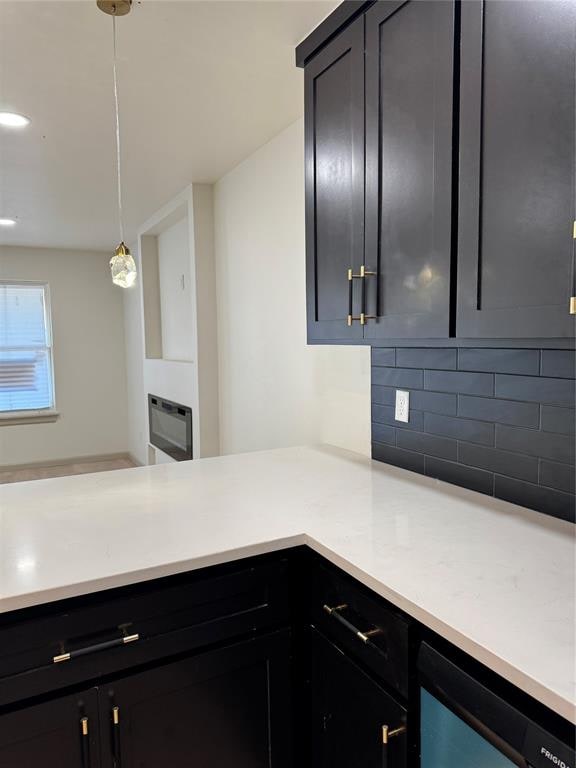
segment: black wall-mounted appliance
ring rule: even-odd
[[[523,768],[575,768],[574,729],[564,738],[558,738],[535,721],[536,717],[518,708],[425,643],[420,648],[418,663],[420,684],[421,726],[421,768],[512,768],[516,766]]]
[[[150,443],[178,461],[189,460],[193,458],[192,427],[192,412],[190,408],[174,402],[149,394],[148,399],[149,423],[149,437]]]

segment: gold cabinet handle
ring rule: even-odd
[[[89,720],[87,716],[80,718],[81,740],[81,752],[82,768],[89,768],[90,763],[89,748]]]
[[[382,749],[381,756],[382,754],[381,765],[382,768],[388,768],[389,744],[389,740],[399,736],[406,732],[406,726],[400,726],[396,728],[391,728],[387,725],[383,725],[381,733],[382,744],[381,745]]]
[[[396,728],[392,729],[387,725],[382,725],[382,744],[387,745],[390,739],[406,733],[406,726],[400,726]]]
[[[111,711],[112,719],[112,748],[115,768],[120,768],[121,764],[121,755],[120,732],[120,710],[119,706],[113,706]]]
[[[65,662],[77,657],[82,656],[134,642],[140,639],[139,633],[137,633],[130,635],[124,635],[113,640],[107,641],[60,654],[53,657],[53,662],[54,664]]]
[[[347,325],[352,326],[355,321],[359,321],[361,325],[365,325],[367,320],[372,319],[376,319],[376,316],[365,314],[366,297],[366,290],[364,282],[362,284],[362,304],[360,316],[353,316],[353,283],[354,279],[361,279],[363,282],[367,276],[376,276],[377,272],[366,269],[365,265],[361,265],[359,273],[355,274],[352,268],[348,269],[347,273],[349,285],[348,298],[348,306]]]
[[[382,634],[382,630],[378,628],[375,628],[371,630],[361,631],[339,613],[344,610],[349,606],[346,604],[341,604],[333,607],[323,604],[323,610],[335,619],[366,644],[370,642],[372,637]]]
[[[323,606],[323,610],[330,615],[331,615],[338,611],[344,610],[348,607],[347,604],[341,604],[331,607],[325,604]]]

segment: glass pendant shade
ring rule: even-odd
[[[134,284],[137,275],[136,264],[129,250],[125,245],[122,241],[109,261],[113,283],[121,287],[126,288],[130,287]]]

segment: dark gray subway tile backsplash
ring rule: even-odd
[[[420,390],[411,390],[411,408],[419,410],[448,415],[456,415],[457,411],[457,395],[452,394],[428,392]],[[396,388],[384,386],[372,386],[372,404],[390,405],[394,405]]]
[[[528,507],[550,515],[574,522],[574,495],[564,493],[539,485],[531,484],[499,475],[495,475],[495,486],[494,495],[498,498]]]
[[[542,350],[541,376],[560,377],[574,379],[576,375],[575,366],[576,368],[576,352],[565,350]]]
[[[524,427],[538,428],[540,421],[540,408],[538,404],[532,403],[523,403],[497,399],[465,395],[461,394],[458,398],[458,415],[462,417],[473,418]]]
[[[373,348],[372,353],[372,454],[375,459],[520,504],[576,523],[574,486],[575,472],[575,352],[565,350],[453,348]],[[395,389],[405,389],[410,391],[410,420],[407,425],[394,420]]]
[[[529,401],[574,407],[575,403],[574,381],[563,378],[517,376],[496,374],[495,381],[495,393],[497,397],[525,401]]]
[[[400,367],[423,368],[445,370],[455,370],[457,367],[457,349],[451,349],[432,348],[424,349],[400,348],[396,350],[396,364]]]
[[[405,387],[422,388],[423,384],[423,372],[419,370],[385,367],[372,367],[372,383],[376,385],[399,387]]]
[[[539,350],[521,349],[516,350],[498,349],[465,349],[458,349],[458,370],[535,375],[540,374],[540,355]]]
[[[574,435],[576,430],[576,413],[574,409],[551,406],[542,406],[541,413],[541,427],[544,431],[557,432],[563,434]]]
[[[479,421],[463,418],[426,413],[424,417],[425,431],[429,433],[451,437],[485,445],[494,445],[494,425],[485,421]]]
[[[397,439],[396,444],[401,448],[423,453],[427,455],[456,461],[457,457],[457,441],[448,438],[430,435],[423,433],[413,432],[406,430],[397,430]]]
[[[512,477],[538,483],[539,465],[538,459],[535,457],[504,451],[489,447],[469,444],[461,442],[458,447],[458,458],[459,462],[467,465],[484,469],[493,472],[497,472]]]
[[[372,449],[372,455],[374,459],[388,463],[401,468],[424,474],[424,455],[375,442],[373,442]]]
[[[496,425],[496,447],[503,449],[554,460],[574,464],[574,442],[571,436],[549,433],[542,431],[536,431],[502,425]]]
[[[380,366],[390,366],[394,367],[396,364],[396,349],[392,348],[385,348],[383,349],[377,348],[372,349],[372,364]]]
[[[445,392],[476,394],[476,395],[491,396],[494,394],[494,375],[485,373],[429,370],[424,370],[424,389]]]
[[[474,490],[483,493],[491,495],[493,491],[494,481],[493,475],[489,472],[473,468],[456,463],[445,461],[433,457],[425,456],[425,474],[431,477]]]
[[[385,406],[374,404],[372,406],[372,423],[386,424],[405,429],[423,431],[424,429],[424,415],[422,411],[415,410],[411,413],[411,417],[409,423],[397,422],[394,417],[395,410],[393,406]]]
[[[573,467],[563,464],[542,460],[540,463],[540,484],[570,493],[574,493],[575,489],[575,475]]]

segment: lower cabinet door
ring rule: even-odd
[[[96,768],[100,765],[99,758],[97,695],[96,688],[77,694],[53,699],[34,706],[26,707],[0,716],[0,768]]]
[[[391,696],[336,647],[315,631],[311,633],[312,649],[311,684],[312,724],[312,767],[320,768],[404,768],[406,764],[406,712]]]
[[[118,768],[189,768],[196,766],[203,768],[286,768],[291,764],[290,753],[291,735],[289,689],[289,670],[290,656],[289,633],[285,632],[247,641],[164,665],[117,680],[100,689],[100,705],[103,728],[109,733],[103,737],[103,766]]]

